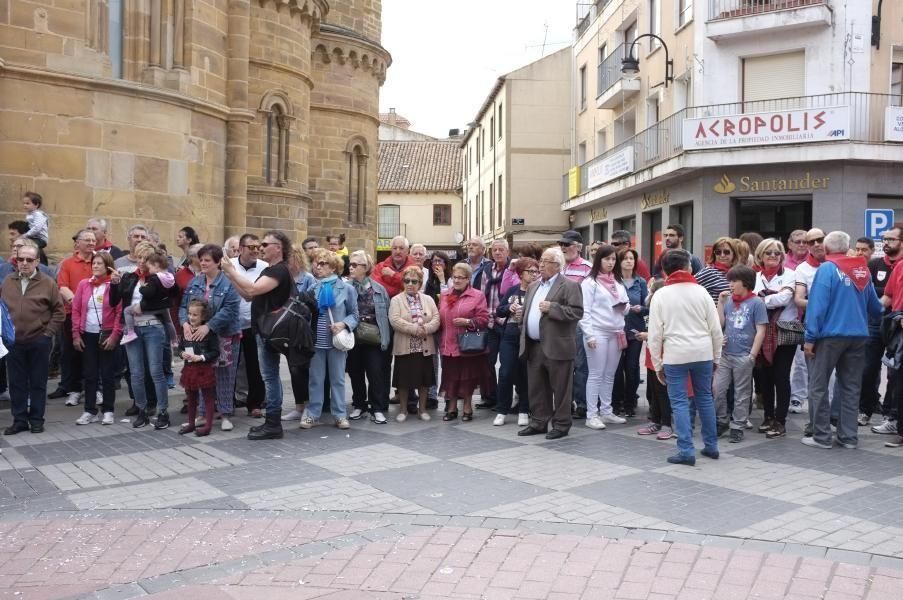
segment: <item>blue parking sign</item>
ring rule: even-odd
[[[893,209],[865,209],[865,236],[876,240],[881,238],[882,234],[893,226],[894,222],[895,214]]]

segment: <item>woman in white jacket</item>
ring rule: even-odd
[[[587,427],[598,430],[605,429],[607,423],[626,423],[625,419],[615,415],[612,410],[611,401],[613,384],[622,349],[627,345],[624,315],[629,311],[629,302],[626,290],[615,274],[616,254],[615,248],[609,245],[603,245],[597,251],[592,269],[581,285],[583,295],[584,313],[579,323],[583,335],[588,367],[588,376],[586,390],[587,411],[586,420]]]

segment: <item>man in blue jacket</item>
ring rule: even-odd
[[[813,447],[827,449],[832,447],[828,385],[832,370],[836,370],[837,385],[835,399],[840,405],[840,417],[837,424],[836,443],[845,448],[855,449],[858,443],[857,424],[858,409],[861,386],[861,372],[869,330],[869,317],[879,317],[882,313],[882,306],[875,291],[865,259],[860,256],[848,256],[850,237],[845,232],[835,231],[825,236],[826,260],[817,270],[809,291],[805,322],[805,342],[804,347],[809,369],[809,412],[814,431],[813,438],[803,438],[801,443]]]

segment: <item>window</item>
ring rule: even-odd
[[[108,34],[109,54],[112,65],[112,76],[115,78],[122,78],[123,74],[123,0],[108,0]]]
[[[795,52],[756,57],[744,58],[742,62],[743,100],[749,102],[771,99],[799,97],[805,95],[805,70],[804,66],[805,52],[800,51]],[[752,107],[745,107],[744,110],[756,110],[763,111],[771,109],[766,105],[761,103]],[[781,108],[791,108],[782,103]]]
[[[890,93],[898,98],[896,100],[903,100],[903,63],[892,63]]]
[[[480,143],[480,137],[481,136],[477,135],[476,140],[476,161],[479,165],[481,152],[480,151],[481,144]]]
[[[586,69],[586,65],[580,67],[579,72],[579,110],[586,110],[586,101],[587,99],[586,94],[587,82]]]
[[[498,226],[501,227],[504,225],[503,207],[502,179],[502,175],[500,173],[498,176],[497,193],[497,204]]]
[[[503,134],[503,105],[504,104],[500,103],[498,109],[498,138],[501,139]]]
[[[484,222],[483,219],[483,209],[485,202],[485,195],[484,191],[480,191],[479,196],[477,215],[477,235],[482,235]]]
[[[265,144],[263,161],[264,165],[263,176],[267,184],[280,187],[285,185],[288,179],[289,125],[290,120],[287,116],[285,108],[280,104],[273,104],[266,113],[264,126],[265,130],[264,135]]]
[[[676,24],[677,22],[677,29],[689,23],[693,18],[693,0],[677,0],[676,4],[677,14]]]
[[[433,206],[433,226],[450,226],[452,217],[452,208],[450,204],[437,204]]]
[[[607,129],[604,128],[597,131],[596,138],[596,151],[595,155],[598,156],[600,155],[608,149],[607,142]]]
[[[347,163],[346,219],[348,223],[360,224],[365,222],[367,216],[366,212],[367,190],[367,152],[363,140],[357,139],[351,142],[350,148],[346,149]]]
[[[495,229],[497,221],[495,211],[495,195],[494,193],[495,189],[494,182],[490,182],[489,191],[489,230]]]
[[[397,205],[380,205],[378,208],[378,238],[391,238],[400,235],[400,207]]]
[[[660,0],[649,0],[649,32],[656,35],[661,35],[661,21]],[[649,50],[650,52],[660,47],[661,43],[656,38],[649,38]]]
[[[577,153],[577,164],[581,165],[587,162],[586,147],[586,142],[582,142],[578,144]]]
[[[607,44],[602,43],[598,50],[598,60],[599,64],[603,64],[605,57],[606,59],[608,55],[607,48]]]
[[[494,137],[491,133],[495,131],[495,116],[493,115],[490,120],[490,130],[489,128],[490,133],[489,138],[490,148],[494,148]]]
[[[638,35],[638,26],[637,21],[634,21],[623,30],[624,39],[623,42],[625,46],[625,57],[629,55],[633,43],[636,39]],[[637,52],[634,52],[633,56],[637,56]]]

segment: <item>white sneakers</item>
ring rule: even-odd
[[[112,412],[105,412],[102,419],[101,424],[104,425],[110,425],[114,424],[115,420],[114,413]]]
[[[76,425],[86,425],[94,423],[100,422],[100,418],[96,415],[88,412],[84,412],[76,421]]]
[[[431,421],[431,417],[428,412],[424,412],[419,414],[419,416],[420,420],[425,421]]]
[[[601,419],[603,423],[612,424],[623,424],[627,422],[625,418],[620,417],[613,413],[609,413],[611,414],[602,415]]]
[[[221,419],[221,431],[229,431],[233,430],[234,426],[230,419],[224,416]]]
[[[596,430],[605,430],[606,426],[605,422],[602,417],[598,416],[594,416],[586,420],[586,427]]]
[[[518,415],[517,426],[524,427],[529,425],[529,414],[525,413],[519,413]]]
[[[375,412],[372,416],[372,422],[376,424],[382,425],[387,423],[387,420],[384,414],[380,412]]]
[[[497,414],[494,419],[493,424],[493,426],[501,426],[505,425],[506,419],[506,415],[502,414]]]
[[[798,400],[790,400],[789,412],[795,414],[800,414],[808,411],[808,405],[802,401]]]
[[[80,392],[69,392],[67,395],[67,399],[65,402],[65,406],[76,406],[80,403],[82,395]]]
[[[358,408],[356,408],[350,413],[349,418],[351,420],[358,420],[362,418],[365,413],[364,412],[364,411]]]
[[[317,423],[313,418],[305,414],[304,416],[300,418],[300,428],[305,429],[310,429],[314,427]]]
[[[350,428],[350,423],[348,419],[343,417],[336,419],[336,427],[342,430],[346,430]]]
[[[284,421],[298,421],[302,419],[303,413],[297,410],[293,410],[285,415],[282,415],[281,420]]]
[[[407,414],[403,409],[396,417],[396,422],[401,423],[405,422],[407,418]]]
[[[897,434],[898,432],[897,422],[894,420],[889,420],[885,418],[881,424],[871,427],[871,431],[877,434],[890,435]]]

